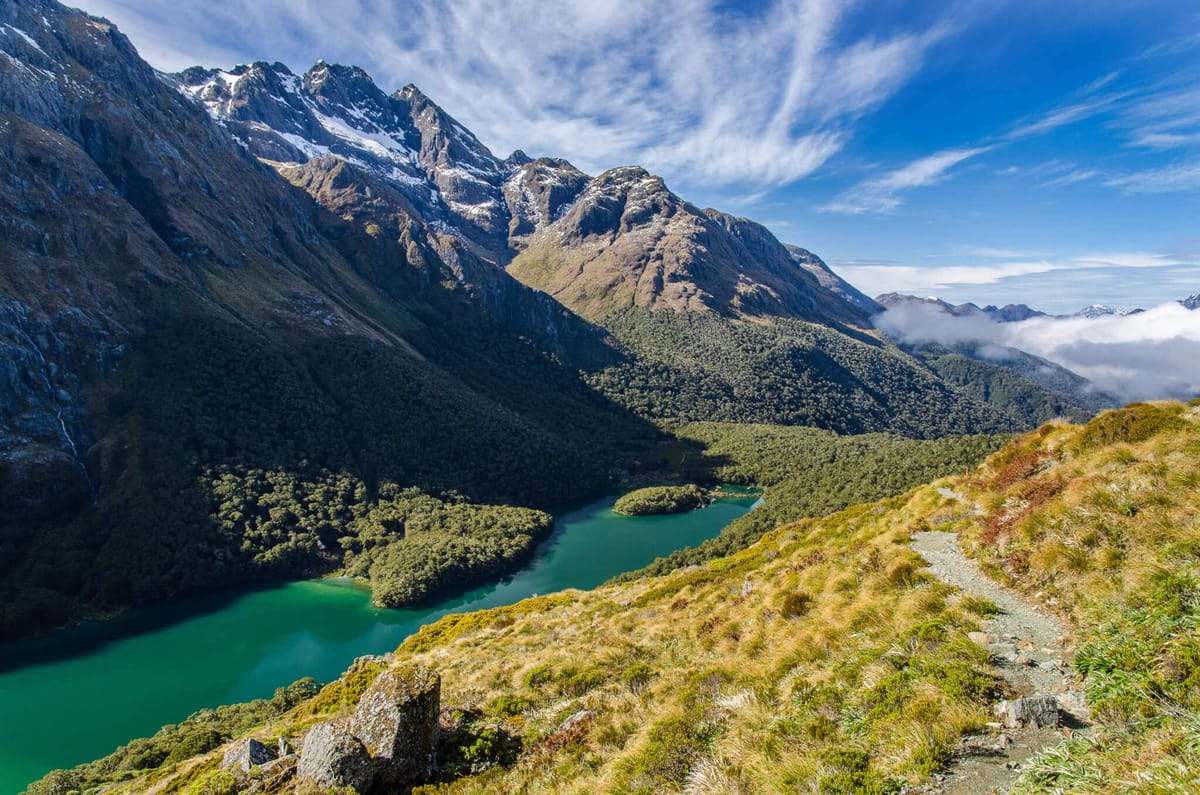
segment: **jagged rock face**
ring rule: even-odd
[[[835,324],[866,326],[866,313],[823,288],[809,272],[796,264],[782,244],[761,225],[712,210],[701,211],[670,192],[661,180],[640,168],[628,167],[608,171],[588,183],[568,211],[530,236],[523,251],[510,264],[509,271],[524,282],[548,293],[589,319],[598,320],[629,306],[718,313],[733,316],[756,317],[775,315]]]
[[[525,164],[503,184],[503,194],[511,214],[509,229],[510,246],[518,250],[524,247],[530,235],[560,218],[582,192],[590,178],[565,160],[554,158],[542,158]]]
[[[484,258],[495,263],[506,259],[509,216],[499,187],[516,166],[498,159],[468,131],[411,85],[389,97],[359,68],[319,62],[302,76],[295,76],[285,65],[260,62],[226,71],[193,67],[175,76],[184,91],[197,99],[256,156],[271,161],[296,163],[327,155],[342,157],[402,194],[421,221],[470,240]]]
[[[297,778],[301,781],[313,783],[321,787],[350,787],[359,792],[368,792],[374,783],[375,765],[363,743],[339,723],[329,722],[315,725],[304,736],[296,772]]]
[[[237,742],[225,752],[221,764],[221,769],[244,773],[248,773],[252,768],[263,765],[276,759],[277,755],[274,751],[262,743],[252,738],[246,738]]]
[[[349,731],[360,740],[375,761],[377,779],[381,784],[398,787],[413,784],[427,779],[435,767],[440,699],[440,677],[433,671],[422,668],[383,672],[364,693],[350,720]]]

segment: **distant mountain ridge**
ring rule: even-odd
[[[1036,317],[1046,317],[1046,313],[1031,308],[1024,304],[1010,304],[1000,307],[989,305],[982,308],[971,302],[955,305],[935,297],[921,298],[906,294],[892,292],[876,296],[875,302],[886,310],[899,306],[924,305],[934,307],[948,314],[959,317],[976,316],[985,316],[997,322],[1018,322]]]

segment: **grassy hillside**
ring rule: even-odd
[[[1098,416],[1082,428],[1051,424],[1013,444],[972,477],[959,481],[964,497],[980,508],[980,515],[960,525],[964,545],[995,575],[1063,613],[1078,629],[1075,669],[1083,676],[1088,699],[1103,728],[1096,737],[1080,737],[1042,758],[1021,777],[1018,792],[1200,792],[1200,549],[1200,407],[1195,400],[1187,407],[1177,404],[1137,404]]]
[[[953,530],[993,570],[1072,623],[1079,641],[1073,666],[1083,676],[1098,733],[1068,741],[1031,764],[1019,782],[1023,792],[1191,792],[1200,762],[1200,652],[1200,490],[1200,406],[1161,404],[1105,413],[1085,426],[1053,424],[1016,440],[975,471],[889,499],[781,527],[744,551],[661,577],[541,597],[484,612],[449,616],[413,635],[387,662],[367,663],[252,732],[265,741],[294,736],[314,719],[347,711],[377,669],[421,663],[440,671],[451,728],[442,734],[442,776],[428,792],[755,792],[759,791],[886,792],[925,781],[948,764],[962,734],[982,728],[1005,687],[984,650],[966,637],[993,608],[933,579],[907,542],[919,529]],[[111,790],[138,793],[155,780],[164,792],[211,792],[220,749],[189,759],[158,749],[166,763]],[[31,791],[43,793],[125,777],[109,763],[49,779]]]

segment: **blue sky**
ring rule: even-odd
[[[165,69],[279,59],[301,72],[318,59],[362,65],[388,91],[413,81],[502,156],[517,147],[531,154],[564,156],[589,172],[636,162],[664,176],[684,198],[765,222],[781,239],[810,248],[868,293],[896,290],[978,303],[1024,302],[1049,311],[1071,311],[1094,301],[1122,307],[1153,306],[1200,290],[1200,3],[1057,0],[850,3],[831,0],[708,2],[544,1],[218,0],[180,5],[176,0],[75,0],[118,23],[152,65]]]

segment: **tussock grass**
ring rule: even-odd
[[[1134,405],[1101,414],[1083,427],[1052,422],[991,458],[964,486],[964,496],[982,509],[982,514],[956,523],[966,549],[1014,585],[1062,612],[1076,628],[1078,643],[1074,666],[1084,678],[1087,697],[1101,728],[1100,741],[1080,739],[1040,756],[1022,777],[1017,792],[1200,792],[1198,743],[1193,742],[1200,708],[1200,487],[1200,407],[1167,402]]]
[[[508,607],[442,619],[411,638],[397,651],[391,665],[425,664],[440,671],[444,706],[480,721],[453,735],[468,766],[417,793],[889,792],[926,781],[947,763],[961,736],[981,729],[1007,686],[989,665],[988,653],[965,636],[996,608],[933,579],[907,543],[914,531],[953,530],[985,567],[1064,616],[1076,630],[1078,669],[1101,729],[1098,737],[1076,737],[1033,760],[1018,781],[1016,792],[1200,792],[1200,511],[1200,406],[1143,404],[1100,416],[1084,427],[1052,422],[1006,447],[973,472],[885,500],[782,526],[733,555],[661,576],[532,599]],[[265,737],[284,735],[313,716],[346,709],[362,675],[354,673],[258,732]],[[152,775],[166,793],[186,790],[208,768],[186,762]],[[470,755],[494,742],[508,755]],[[134,793],[151,778],[114,788]]]

